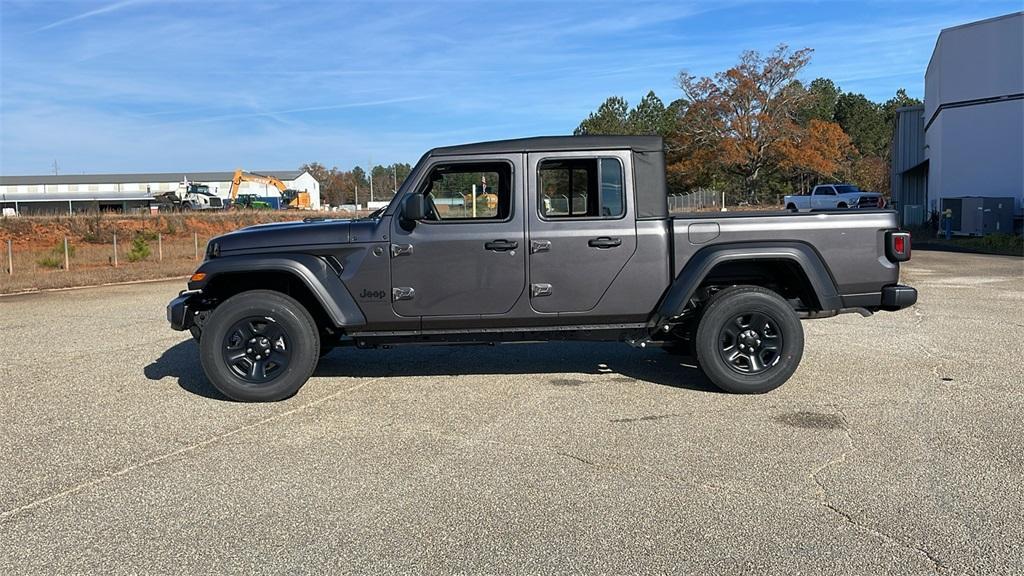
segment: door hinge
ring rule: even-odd
[[[536,283],[531,285],[531,297],[539,297],[548,296],[552,294],[552,285],[545,283]]]
[[[413,244],[391,244],[391,253],[393,257],[405,255],[409,255],[413,253]]]
[[[414,288],[410,287],[394,287],[392,293],[394,301],[407,300],[411,300],[414,296],[415,292]]]

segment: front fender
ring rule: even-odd
[[[652,326],[658,327],[663,325],[670,319],[680,315],[703,281],[718,264],[731,261],[785,260],[797,263],[807,277],[822,310],[840,309],[842,305],[835,283],[821,257],[810,245],[798,242],[756,242],[750,243],[724,244],[709,246],[699,251],[688,261],[666,293],[652,320]]]
[[[308,254],[276,253],[275,254],[226,256],[207,260],[195,271],[206,275],[201,281],[189,282],[189,290],[201,290],[217,277],[234,273],[271,272],[284,272],[292,275],[306,286],[321,305],[334,324],[339,327],[360,327],[366,325],[366,319],[336,272],[322,258]]]

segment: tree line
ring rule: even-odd
[[[381,165],[374,165],[369,173],[362,167],[356,166],[349,170],[343,170],[336,167],[329,168],[318,162],[303,164],[300,170],[309,172],[319,183],[322,202],[335,206],[358,203],[364,206],[371,200],[371,180],[372,182],[372,199],[376,201],[389,201],[411,172],[412,166],[407,163],[395,163],[387,166]]]
[[[896,109],[922,103],[900,88],[890,100],[877,104],[861,94],[842,91],[831,79],[817,78],[806,85],[797,78],[811,60],[812,49],[793,50],[782,44],[765,56],[755,51],[744,52],[735,66],[712,76],[698,77],[682,70],[676,80],[682,95],[667,105],[652,90],[633,108],[623,97],[611,96],[577,126],[575,134],[608,134],[661,135],[665,139],[668,182],[671,194],[709,187],[729,193],[729,202],[772,203],[778,196],[805,191],[819,182],[852,181],[865,190],[888,192],[891,139]]]

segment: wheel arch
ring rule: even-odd
[[[803,242],[754,242],[750,243],[731,243],[708,246],[697,252],[685,265],[667,291],[652,320],[653,327],[659,327],[683,313],[687,304],[708,281],[717,279],[726,284],[737,284],[750,283],[750,277],[768,277],[783,281],[801,283],[795,289],[806,294],[809,300],[808,306],[821,310],[833,310],[841,308],[841,300],[830,272],[821,257],[813,247]],[[753,285],[765,285],[755,280]]]
[[[334,269],[322,258],[307,254],[275,254],[271,255],[254,255],[224,256],[207,260],[195,272],[207,275],[200,282],[189,282],[189,290],[203,290],[204,297],[226,298],[243,291],[258,289],[271,289],[296,297],[317,319],[329,321],[335,327],[358,327],[366,325],[365,317]]]

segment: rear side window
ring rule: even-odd
[[[539,209],[543,218],[617,218],[623,216],[625,209],[625,202],[622,165],[617,158],[579,158],[542,160],[538,166]]]

